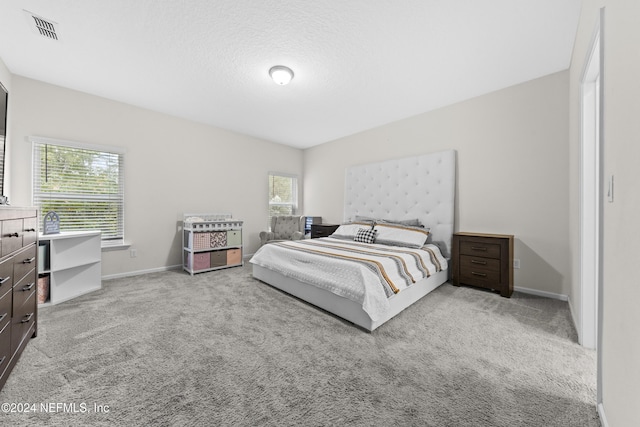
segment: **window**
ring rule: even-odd
[[[123,217],[124,203],[124,155],[121,149],[110,147],[97,147],[83,144],[32,137],[33,147],[33,204],[39,208],[41,217],[49,211],[54,211],[60,216],[60,229],[64,231],[83,230],[101,230],[103,246],[122,244],[124,239],[124,221]]]
[[[269,181],[269,226],[271,223],[271,217],[281,215],[293,215],[297,213],[298,209],[298,199],[297,176],[278,173],[269,173],[268,179]]]

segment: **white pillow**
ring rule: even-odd
[[[376,236],[375,243],[388,245],[409,247],[416,248],[420,248],[424,246],[429,236],[429,228],[413,227],[404,225],[390,224],[381,224],[379,223],[374,227],[377,232]]]

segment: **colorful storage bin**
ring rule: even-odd
[[[44,304],[48,300],[50,287],[49,282],[49,275],[43,276],[38,278],[37,286],[38,294],[37,293],[38,299],[38,304]]]
[[[242,261],[242,253],[241,249],[230,249],[226,251],[227,253],[226,265],[236,265],[241,263]]]
[[[207,253],[198,253],[194,254],[194,270],[201,270],[210,268],[210,261],[209,257]]]
[[[227,246],[241,246],[242,244],[242,234],[241,230],[228,230],[227,233]]]
[[[211,233],[207,232],[198,232],[193,234],[193,249],[198,250],[209,249],[211,242]]]
[[[219,267],[228,265],[227,264],[227,251],[225,250],[221,250],[219,251],[214,251],[210,253],[210,263],[212,268],[215,267]]]
[[[210,235],[210,248],[214,248],[225,247],[227,246],[227,232],[225,231],[221,231],[219,232],[211,232]]]

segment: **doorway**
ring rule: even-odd
[[[602,201],[601,180],[602,176],[601,139],[602,98],[601,93],[602,62],[601,53],[601,32],[600,21],[598,21],[584,68],[581,83],[581,151],[580,166],[581,173],[580,226],[581,246],[580,263],[581,287],[581,321],[579,335],[581,346],[596,349],[598,338],[598,298],[601,273],[601,215]]]

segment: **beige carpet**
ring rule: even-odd
[[[249,265],[193,276],[180,272],[157,273],[104,282],[104,289],[66,303],[39,310],[39,336],[29,344],[0,395],[0,403],[32,403],[28,413],[0,414],[1,425],[254,426],[344,426],[600,426],[595,409],[595,352],[579,347],[566,303],[515,293],[511,299],[476,289],[444,285],[371,334],[253,279]]]

